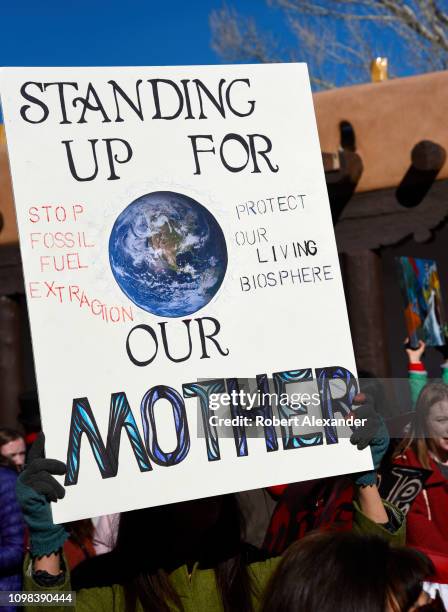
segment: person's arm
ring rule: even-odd
[[[389,520],[387,512],[379,493],[378,489],[376,485],[369,486],[356,488],[355,499],[357,501],[359,508],[365,516],[375,523],[383,524],[387,524]]]
[[[353,530],[358,533],[365,535],[375,535],[387,540],[394,545],[404,546],[406,543],[406,519],[403,513],[392,504],[380,498],[378,490],[375,486],[375,490],[368,491],[364,491],[361,496],[355,495],[353,503],[354,508],[353,523]],[[386,516],[382,513],[384,509]]]
[[[409,381],[412,405],[414,408],[421,391],[428,381],[428,376],[423,363],[422,359],[426,346],[424,342],[420,340],[417,348],[414,349],[407,347],[406,352],[408,359],[408,365]]]
[[[63,570],[62,571],[61,555],[60,551],[49,555],[45,555],[41,557],[34,559],[33,568],[34,572],[44,571],[53,576],[59,576]]]
[[[64,583],[64,566],[61,560],[61,550],[68,535],[64,527],[53,523],[50,501],[54,502],[65,496],[65,489],[51,474],[63,475],[66,470],[65,464],[59,461],[44,458],[44,449],[45,439],[42,433],[30,450],[25,468],[17,480],[16,489],[17,498],[22,510],[25,521],[28,527],[30,539],[30,555],[32,559],[31,570],[36,576],[36,582],[41,578],[46,587]]]
[[[372,455],[373,469],[353,475],[355,493],[353,502],[354,510],[353,529],[360,532],[379,535],[394,543],[405,544],[405,519],[403,513],[387,502],[381,499],[377,486],[377,471],[388,448],[390,440],[388,430],[382,418],[375,409],[374,398],[366,394],[358,394],[352,401],[360,406],[353,411],[355,415],[364,419],[364,426],[354,428],[350,441],[360,450],[370,449]]]
[[[12,470],[5,468],[3,470],[0,487],[0,555],[0,572],[5,575],[11,573],[15,573],[19,574],[24,555],[24,524],[21,511],[16,496],[15,487],[17,476]]]
[[[61,603],[61,599],[55,602],[51,609],[54,612],[66,612],[69,610],[76,610],[76,612],[122,612],[126,608],[123,587],[116,585],[109,587],[83,589],[71,595],[68,593],[72,591],[70,580],[70,574],[68,570],[63,574],[63,581],[56,585],[44,584],[36,580],[36,560],[27,555],[24,565],[24,591],[47,594],[52,593],[61,598],[65,598],[65,604]],[[48,612],[48,606],[42,606],[37,603],[31,603],[28,606],[24,606],[25,612]],[[63,563],[63,557],[60,555],[60,562]],[[47,566],[47,570],[52,568]]]
[[[30,554],[26,556],[24,564],[24,591],[52,593],[61,597],[71,597],[67,591],[71,591],[70,573],[62,551],[63,545],[68,536],[64,527],[53,523],[50,505],[50,501],[55,502],[65,496],[65,489],[51,474],[63,475],[66,470],[65,464],[59,461],[44,458],[44,447],[45,439],[42,433],[30,450],[26,467],[17,480],[17,497],[23,512],[30,536]],[[110,587],[83,589],[76,593],[76,612],[122,612],[126,607],[123,587],[118,584]],[[24,607],[27,612],[46,612],[48,608],[34,603]],[[53,607],[54,612],[64,612],[72,606],[66,604]]]

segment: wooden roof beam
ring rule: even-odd
[[[413,147],[411,154],[411,164],[396,190],[396,198],[401,205],[408,208],[413,208],[421,203],[431,187],[444,164],[446,159],[446,151],[442,146],[429,140],[423,140]]]

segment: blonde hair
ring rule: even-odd
[[[448,401],[448,385],[441,382],[435,382],[425,385],[419,395],[416,403],[413,424],[411,433],[399,446],[394,456],[402,454],[410,447],[414,450],[421,465],[427,469],[431,469],[431,462],[429,452],[435,450],[433,442],[428,433],[427,422],[430,410],[433,405],[441,401]]]

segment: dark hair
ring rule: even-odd
[[[406,611],[417,601],[422,589],[422,582],[430,577],[434,572],[433,564],[426,556],[415,550],[402,547],[393,547],[385,540],[376,536],[364,536],[349,532],[317,532],[291,545],[284,555],[269,583],[264,597],[263,612],[331,612],[338,609],[347,612],[384,612],[388,603],[395,612]]]
[[[395,456],[402,454],[410,446],[414,449],[422,468],[431,469],[429,450],[434,450],[433,446],[433,442],[429,435],[427,427],[427,421],[430,410],[433,405],[441,401],[448,401],[448,385],[441,382],[434,382],[425,385],[418,397],[415,408],[411,433],[398,447]]]
[[[20,438],[23,438],[23,435],[17,430],[10,428],[6,427],[2,427],[1,429],[0,427],[0,447],[12,441],[16,440]]]
[[[23,435],[17,430],[10,428],[4,427],[0,429],[0,451],[1,447],[10,442],[23,438]],[[16,469],[15,465],[9,458],[4,456],[0,453],[0,466]]]
[[[200,569],[214,568],[218,588],[225,612],[248,612],[252,609],[251,600],[251,586],[247,569],[249,559],[242,535],[244,526],[236,495],[221,496],[128,512],[121,515],[116,545],[113,553],[122,569],[122,581],[125,593],[126,610],[130,612],[136,610],[137,600],[146,609],[158,612],[168,612],[173,606],[182,612],[183,607],[179,597],[169,580],[169,573],[186,563],[198,563]]]

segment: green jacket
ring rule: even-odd
[[[409,380],[411,396],[412,404],[414,408],[420,393],[428,381],[428,375],[426,371],[417,371],[409,370]],[[448,367],[444,366],[441,367],[442,373],[442,381],[446,384],[448,384]]]
[[[180,597],[185,612],[222,612],[223,608],[219,596],[214,570],[210,569],[201,570],[195,565],[190,577],[185,565],[180,567],[170,574],[170,580],[174,588]],[[124,612],[125,608],[124,590],[121,585],[114,585],[110,587],[83,589],[76,593],[76,612]],[[253,588],[252,601],[254,610],[258,610],[263,592],[269,579],[278,563],[280,558],[275,558],[249,565],[249,574]],[[41,587],[27,576],[25,580],[25,589],[35,591],[45,591],[45,588]],[[69,576],[67,575],[65,584],[51,591],[66,591],[70,590]],[[26,607],[27,612],[48,612],[48,608],[34,607]],[[57,612],[62,612],[73,608],[56,606],[51,609]],[[143,612],[142,606],[137,602],[137,612]]]
[[[214,570],[210,569],[202,570],[195,566],[190,577],[185,565],[170,573],[170,579],[183,604],[184,612],[224,612],[217,587]],[[118,584],[111,587],[84,589],[76,593],[76,612],[124,612],[125,608],[123,588]],[[353,530],[359,533],[380,535],[392,543],[398,545],[405,545],[405,524],[404,515],[388,503],[384,502],[385,506],[396,516],[399,527],[395,533],[390,532],[380,525],[372,521],[362,513],[358,505],[354,501],[354,515]],[[252,599],[254,612],[260,609],[264,590],[272,574],[280,561],[280,557],[252,564],[248,567],[252,585]],[[65,583],[51,589],[39,586],[32,578],[32,565],[29,555],[25,561],[24,591],[63,593],[70,590],[70,577],[67,571]],[[48,612],[48,608],[36,604],[24,608],[30,612]],[[63,612],[74,607],[55,606],[51,609],[55,612]],[[138,603],[136,612],[143,612],[142,606]]]

